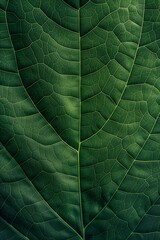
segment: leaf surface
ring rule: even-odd
[[[160,179],[160,138],[159,134],[160,122],[159,116],[160,108],[160,13],[160,0],[99,0],[80,1],[66,0],[49,0],[45,1],[37,0],[3,0],[0,4],[0,97],[0,118],[1,140],[0,153],[1,157],[0,168],[0,207],[1,211],[0,226],[0,238],[10,240],[30,239],[59,240],[159,240],[160,236],[160,230],[158,222],[160,217],[159,183]]]

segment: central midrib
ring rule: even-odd
[[[81,225],[82,235],[82,239],[85,240],[85,231],[83,217],[83,212],[82,199],[81,182],[81,174],[80,159],[81,141],[81,117],[82,113],[81,98],[81,77],[82,73],[81,69],[82,67],[81,60],[82,62],[81,53],[81,31],[80,14],[80,5],[78,11],[77,17],[78,15],[78,33],[79,51],[79,127],[78,146],[78,179],[79,197],[80,213]]]

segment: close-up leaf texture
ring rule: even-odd
[[[160,77],[160,0],[0,0],[0,163],[0,240],[160,240]]]

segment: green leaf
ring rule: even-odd
[[[154,0],[52,0],[0,0],[0,130],[1,141],[0,150],[1,159],[0,164],[0,239],[13,240],[70,240],[160,240],[160,234],[160,151],[160,120],[159,116],[160,108],[160,0]]]

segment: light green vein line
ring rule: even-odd
[[[8,226],[18,235],[22,238],[27,240],[31,240],[27,237],[22,233],[14,226],[13,225],[8,223],[4,218],[5,217],[0,216],[1,220]]]
[[[40,11],[50,20],[56,25],[66,31],[75,33],[77,32],[66,28],[62,26],[57,22],[53,19],[47,15],[48,14],[44,12],[43,9],[42,9],[39,7],[33,7],[35,6],[31,3],[30,3],[33,8],[34,9],[32,10],[37,9]],[[72,8],[75,10],[77,9]],[[67,6],[67,3],[66,4]]]
[[[148,135],[148,136],[144,142],[144,143],[140,149],[132,163],[128,169],[122,180],[119,185],[115,191],[115,192],[112,196],[108,203],[104,206],[98,214],[85,226],[85,229],[96,219],[109,204],[112,200],[116,194],[118,190],[124,181],[127,176],[127,175],[136,161],[142,150],[146,144],[151,135],[152,132],[159,118],[160,114],[158,114],[157,118],[156,118],[151,130],[149,134]],[[145,161],[144,162],[145,164]]]
[[[135,161],[139,155],[144,146],[148,140],[149,137],[151,133],[152,132],[157,120],[159,116],[156,119],[154,124],[149,134],[140,150],[136,156],[130,167],[129,166],[128,170],[120,183],[118,187],[115,191],[115,192],[112,196],[108,203],[106,204],[105,205],[99,212],[85,227],[85,229],[97,218],[108,205],[115,195],[121,185],[126,177],[128,173],[133,165]],[[142,20],[141,29],[139,40],[136,53],[135,56],[132,66],[130,75],[129,76],[127,83],[126,81],[126,86],[123,91],[121,96],[115,108],[110,117],[106,122],[99,130],[98,132],[102,130],[100,129],[104,129],[103,128],[107,123],[111,117],[114,113],[118,106],[121,100],[127,86],[127,84],[129,80],[133,70],[134,64],[136,60],[137,54],[139,47],[142,35],[143,27],[144,23],[145,7],[145,0],[144,1],[144,7]],[[97,134],[95,134],[83,141],[84,142],[88,139],[95,135]]]
[[[80,104],[79,111],[79,138],[78,155],[78,182],[79,194],[80,212],[81,223],[82,231],[82,239],[85,240],[85,230],[83,220],[83,211],[82,200],[81,183],[81,173],[80,160],[81,142],[81,122],[82,108],[82,104],[81,87],[81,73],[82,75],[81,67],[82,69],[81,62],[81,41],[80,20],[80,7],[78,10],[78,32],[79,50],[79,100]]]
[[[157,197],[154,202],[153,201],[153,205],[152,203],[151,206],[149,208],[144,214],[138,223],[135,227],[127,238],[126,240],[128,240],[130,237],[135,231],[139,225],[143,220],[144,218],[151,209],[160,198],[158,195],[158,199]],[[148,234],[151,233],[150,231]],[[143,232],[142,234],[144,234]]]
[[[128,79],[125,84],[124,88],[118,101],[114,109],[109,117],[99,130],[89,137],[83,140],[82,143],[83,143],[94,137],[96,135],[104,128],[114,114],[120,103],[125,92],[128,85],[128,83],[130,79],[131,75],[133,71],[134,66],[136,59],[139,48],[142,35],[143,28],[144,24],[144,18],[145,10],[144,8],[143,13],[141,25],[141,29],[139,39],[137,46],[136,53],[135,51],[135,56],[133,60],[133,62],[131,68],[130,75],[129,73]]]
[[[118,11],[118,9],[115,10],[111,12],[107,14],[109,15],[106,15],[100,20],[96,26],[95,26],[90,30],[80,37],[82,37],[82,38],[86,36],[97,28],[104,19],[108,17],[114,13]]]
[[[19,165],[19,166],[23,172],[26,177],[27,180],[29,181],[33,188],[34,188],[41,198],[42,202],[43,200],[45,204],[53,213],[55,218],[56,218],[63,224],[72,231],[72,232],[80,237],[81,237],[78,232],[74,229],[59,215],[50,205],[43,196],[38,190],[31,180],[29,178],[27,175],[27,173],[23,170],[22,166]],[[6,152],[10,155],[12,159],[14,159],[17,163],[18,165],[18,163],[15,158],[16,157],[13,157],[6,147],[5,148],[4,144],[1,143]]]
[[[66,225],[69,229],[80,237],[81,237],[78,232],[74,229],[59,215],[56,212],[46,201],[44,198],[43,198],[48,206],[50,206],[50,207],[52,210],[62,223]],[[13,50],[13,51],[15,58],[15,62],[16,60],[17,62],[14,48],[10,34],[9,29],[7,18],[7,11],[8,5],[10,0],[8,0],[7,3],[5,13],[5,17],[6,23],[8,34]],[[39,111],[36,106],[32,100],[30,96],[29,96],[33,104],[37,110],[38,112],[44,119],[52,128],[56,133],[57,134],[56,130],[54,129],[52,125],[50,125],[46,119],[44,117]],[[78,151],[66,143],[63,139],[60,138],[62,142],[63,142],[69,147],[75,151]],[[17,72],[18,70],[17,74],[19,75],[21,82],[22,80],[19,73],[18,66],[17,67]],[[25,92],[26,90],[27,95],[29,95],[25,88],[24,86]],[[31,181],[30,181],[34,187],[35,187]],[[27,178],[29,179],[28,176]],[[42,194],[41,196],[43,197]],[[23,85],[23,82],[22,83]]]
[[[55,129],[54,127],[53,129],[53,127],[42,114],[37,107],[33,101],[31,97],[27,91],[24,85],[21,77],[20,74],[18,67],[17,60],[15,52],[15,49],[10,35],[8,23],[7,16],[7,12],[8,4],[10,0],[8,0],[5,12],[5,16],[7,28],[9,38],[12,46],[15,59],[17,66],[17,73],[21,81],[22,85],[23,86],[26,93],[33,105],[36,109],[37,111],[48,125],[52,128],[60,140],[66,145],[73,150],[77,152],[77,149],[74,148],[66,142],[60,137]]]

